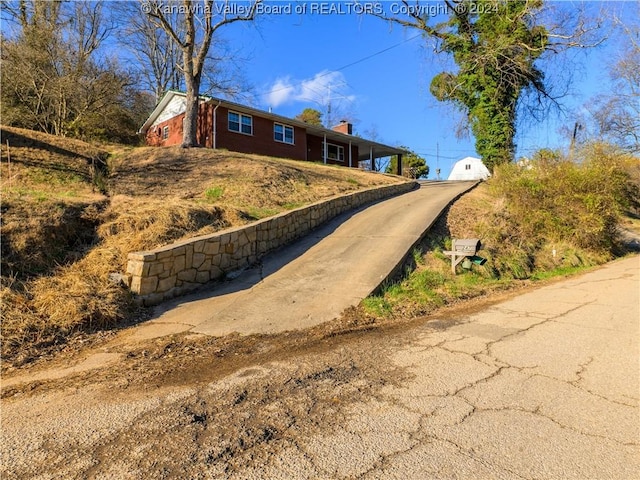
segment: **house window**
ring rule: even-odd
[[[162,140],[164,140],[168,139],[169,135],[169,126],[164,126],[162,130]]]
[[[274,140],[280,142],[287,143],[293,145],[294,143],[294,129],[293,127],[277,123],[274,123]]]
[[[471,170],[471,164],[466,164],[465,166],[465,170]]]
[[[332,144],[327,144],[326,148],[327,154],[327,159],[338,161],[340,162],[344,162],[344,147]],[[323,157],[324,155],[324,151],[325,145],[323,141]]]
[[[252,116],[229,111],[228,116],[228,130],[245,134],[252,135],[253,131],[253,127]]]

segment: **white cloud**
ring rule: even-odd
[[[295,81],[287,77],[277,79],[266,95],[266,100],[270,107],[277,107],[284,104],[299,102],[311,102],[320,105],[326,105],[330,99],[332,103],[345,101],[352,102],[356,99],[355,95],[348,95],[345,93],[348,88],[344,75],[341,72],[324,70],[309,78]]]
[[[294,86],[290,82],[288,78],[278,79],[274,84],[267,95],[267,100],[270,106],[275,107],[288,102],[291,97],[294,93]]]

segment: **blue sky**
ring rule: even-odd
[[[348,13],[354,8],[352,2],[308,2],[305,15],[295,14],[303,1],[267,2],[284,9],[291,8],[291,12],[261,16],[255,25],[233,24],[223,35],[250,57],[243,71],[256,93],[254,106],[286,116],[294,116],[307,107],[316,108],[326,114],[331,103],[331,123],[337,123],[343,116],[354,120],[354,130],[363,136],[394,145],[404,145],[424,156],[430,165],[433,179],[437,165],[441,168],[441,176],[446,176],[455,160],[469,155],[476,156],[473,139],[458,139],[455,135],[457,117],[452,108],[435,100],[428,91],[431,78],[446,67],[446,59],[432,55],[430,41],[420,36],[418,31],[404,28],[371,16]],[[613,39],[601,47],[574,54],[570,67],[573,71],[572,95],[562,101],[567,108],[576,108],[597,93],[605,92],[608,85],[607,74],[603,67],[619,48],[618,39]],[[561,125],[573,125],[574,117],[553,115],[545,121],[521,128],[517,135],[518,155],[525,155],[540,147],[564,148],[569,141],[557,132]],[[595,13],[600,9],[620,11],[621,18],[633,18],[638,21],[638,2],[561,2],[561,8],[577,8],[583,6]],[[433,1],[428,4],[438,13],[443,2]],[[384,2],[384,8],[388,9],[399,2]],[[628,14],[635,9],[635,17]]]
[[[434,75],[450,68],[449,59],[433,53],[433,41],[422,37],[419,31],[391,24],[369,15],[359,15],[356,1],[264,0],[268,8],[284,10],[280,13],[259,15],[255,22],[230,24],[218,31],[230,47],[248,60],[242,62],[242,83],[248,83],[252,88],[249,96],[238,100],[291,118],[309,106],[323,112],[326,125],[329,105],[332,111],[328,123],[336,124],[343,118],[353,122],[355,132],[363,137],[397,146],[405,146],[425,157],[431,169],[430,177],[435,178],[436,167],[441,169],[441,177],[446,178],[454,162],[466,156],[476,156],[473,138],[457,139],[455,133],[460,117],[450,105],[438,102],[429,94],[429,85]],[[611,91],[607,67],[622,50],[624,38],[613,34],[606,43],[595,49],[577,50],[547,72],[551,76],[570,72],[573,77],[571,94],[561,101],[566,113],[549,115],[544,122],[521,125],[516,136],[517,156],[525,156],[540,148],[568,148],[568,136],[559,133],[559,128],[572,129],[582,105],[595,95]],[[555,8],[570,12],[583,8],[593,15],[614,14],[624,22],[640,22],[640,1],[587,1],[557,0],[549,3]],[[391,13],[401,5],[400,1],[359,0],[359,4]],[[438,21],[445,19],[444,0],[420,1]],[[117,55],[125,59],[128,54],[113,42]],[[236,5],[248,6],[249,0],[237,0]]]

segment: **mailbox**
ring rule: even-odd
[[[452,250],[459,254],[464,254],[468,256],[474,256],[481,247],[481,241],[478,239],[454,239],[452,242]]]
[[[481,241],[478,239],[454,239],[452,242],[452,251],[444,251],[443,253],[451,257],[452,272],[455,274],[457,265],[463,262],[462,268],[471,270],[472,264],[483,265],[487,260],[476,255],[477,251],[481,249]]]

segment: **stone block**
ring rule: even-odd
[[[192,282],[194,281],[196,277],[197,271],[195,268],[191,268],[177,273],[177,277],[178,279],[183,281]]]
[[[224,245],[224,252],[229,255],[234,253],[235,247],[236,246],[232,243],[228,243]]]
[[[257,238],[257,232],[255,228],[256,227],[249,227],[246,231],[247,238],[249,242],[255,242]]]
[[[141,261],[143,262],[152,261],[156,259],[156,254],[152,252],[149,252],[143,251],[141,252],[133,252],[128,254],[128,260]]]
[[[179,272],[184,270],[186,266],[186,257],[185,254],[174,257],[174,260],[172,270],[172,275],[174,275]]]
[[[219,240],[215,239],[216,240],[208,240],[205,244],[205,245],[203,249],[203,253],[207,254],[208,255],[215,255],[219,253],[220,244]]]
[[[140,278],[140,282],[139,291],[135,292],[141,295],[145,295],[153,293],[156,291],[159,281],[158,277],[144,277]]]
[[[212,259],[208,258],[196,269],[199,271],[209,271],[211,267],[211,260]]]
[[[172,249],[170,249],[163,251],[159,252],[155,255],[158,260],[162,260],[173,257],[174,255],[174,253]]]
[[[220,253],[215,255],[211,258],[211,262],[212,266],[219,266],[221,262],[222,256],[224,254]]]
[[[186,245],[185,248],[185,266],[187,266],[192,265],[193,259],[193,254],[194,252],[193,245]]]
[[[204,249],[205,241],[203,240],[198,240],[200,241],[196,241],[193,245],[193,249],[194,253],[202,253]]]
[[[165,292],[174,287],[175,287],[177,277],[176,275],[172,275],[172,276],[162,279],[159,280],[157,284],[157,291],[160,292]]]
[[[145,263],[142,261],[133,260],[129,259],[127,264],[127,268],[126,273],[135,276],[142,276],[144,271]]]
[[[197,269],[203,264],[206,258],[205,254],[203,253],[194,253],[192,262],[191,266]]]
[[[197,273],[195,281],[198,283],[207,283],[210,279],[210,272],[208,271],[202,271]]]
[[[248,239],[246,233],[242,231],[238,233],[238,239],[236,243],[238,249],[242,249],[242,247],[248,243]]]
[[[155,262],[150,265],[150,267],[148,273],[149,276],[153,276],[158,275],[164,271],[164,267],[163,263],[159,262]]]

